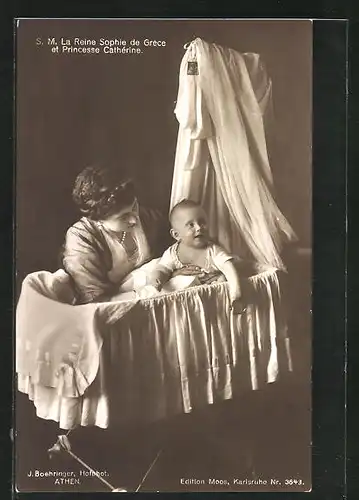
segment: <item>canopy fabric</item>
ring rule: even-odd
[[[202,204],[208,214],[210,233],[228,251],[245,258],[250,258],[261,264],[283,268],[280,252],[283,242],[294,239],[294,232],[278,207],[273,195],[273,180],[267,150],[265,127],[266,110],[270,110],[271,96],[271,82],[257,54],[242,54],[196,38],[189,46],[182,60],[180,68],[178,96],[175,111],[179,126],[171,196],[170,209],[182,199],[189,198]],[[188,74],[188,62],[197,62],[198,74]]]

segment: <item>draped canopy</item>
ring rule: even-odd
[[[175,112],[179,125],[170,208],[183,199],[188,198],[201,203],[208,213],[211,236],[217,239],[224,248],[242,257],[253,259],[257,262],[280,268],[284,268],[280,255],[281,246],[284,242],[295,238],[294,232],[278,207],[273,196],[273,182],[267,149],[265,128],[267,115],[270,110],[272,83],[266,72],[258,54],[249,53],[243,54],[196,38],[188,47],[180,65],[179,86]],[[195,62],[189,72],[188,62]]]

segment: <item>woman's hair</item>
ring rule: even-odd
[[[132,179],[128,177],[122,176],[113,168],[96,166],[87,166],[76,178],[72,194],[74,201],[84,215],[93,220],[102,220],[109,216],[134,203],[135,199],[135,187]]]

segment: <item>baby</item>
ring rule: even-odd
[[[237,272],[233,264],[233,257],[226,252],[218,245],[209,240],[206,213],[200,205],[190,200],[183,200],[173,207],[170,214],[171,235],[177,242],[167,249],[159,260],[158,264],[147,279],[147,284],[154,287],[158,290],[172,277],[180,274],[197,277],[191,284],[202,284],[217,281],[223,281],[223,275],[228,282],[230,295],[231,307],[234,313],[241,313],[243,309],[241,298],[241,288]]]

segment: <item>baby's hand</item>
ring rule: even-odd
[[[195,275],[203,273],[202,269],[199,266],[191,264],[188,264],[179,269],[177,269],[173,272],[172,276],[174,277],[178,275]]]

